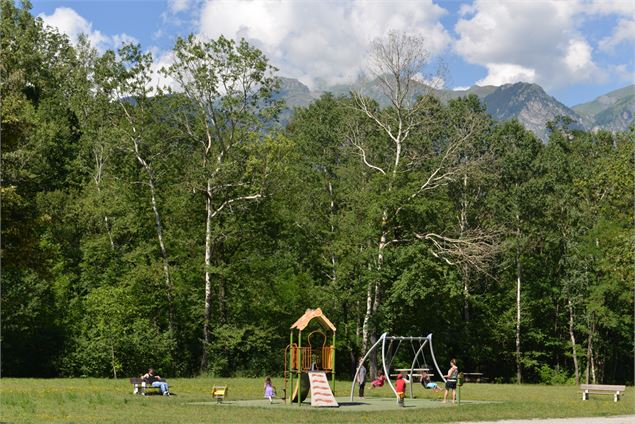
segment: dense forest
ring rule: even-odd
[[[634,129],[621,133],[578,131],[564,118],[548,124],[549,140],[545,144],[515,121],[494,122],[475,96],[444,102],[430,95],[412,98],[409,83],[425,64],[426,54],[419,39],[397,33],[373,44],[374,72],[387,98],[386,107],[357,92],[341,98],[327,94],[283,120],[276,71],[259,50],[240,40],[176,39],[173,64],[159,71],[172,88],[156,86],[154,59],[139,46],[126,44],[117,51],[97,51],[84,39],[74,44],[31,15],[29,3],[2,0],[0,30],[2,181],[2,376],[81,376],[128,377],[152,366],[167,376],[281,374],[290,325],[309,308],[320,307],[337,327],[337,362],[341,378],[350,378],[353,361],[382,333],[424,336],[433,332],[435,354],[442,365],[455,356],[465,371],[481,371],[496,382],[633,382],[634,239],[633,226]]]

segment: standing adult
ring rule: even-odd
[[[364,399],[365,380],[367,371],[363,363],[363,358],[359,358],[359,363],[357,375],[357,382],[359,385],[359,397],[360,399]]]
[[[446,376],[445,375],[446,380],[444,398],[443,403],[446,403],[449,392],[449,390],[452,390],[452,403],[455,403],[456,399],[456,389],[458,373],[458,368],[456,364],[456,359],[452,358],[450,362],[450,368]]]

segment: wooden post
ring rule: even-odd
[[[335,395],[335,332],[333,332],[333,337],[331,353],[332,357],[331,365],[332,379],[332,390],[334,397]]]
[[[298,392],[297,390],[298,396],[298,405],[301,406],[302,401],[301,396],[302,386],[301,388],[302,377],[301,379],[302,369],[302,359],[301,336],[301,330],[299,331],[298,340],[298,349],[297,354],[298,368]]]

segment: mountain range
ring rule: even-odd
[[[473,86],[465,90],[434,90],[422,83],[413,82],[414,89],[411,93],[413,97],[432,92],[445,101],[473,94],[479,98],[494,119],[501,121],[515,118],[544,141],[547,139],[546,123],[560,116],[567,116],[574,121],[577,128],[588,130],[604,129],[611,131],[625,131],[635,118],[635,84],[605,94],[590,102],[574,106],[570,108],[546,93],[542,87],[536,84],[521,82],[496,86]],[[387,101],[379,88],[377,81],[364,81],[346,85],[337,85],[321,91],[313,91],[296,79],[282,78],[278,95],[285,100],[288,109],[283,115],[287,120],[293,108],[306,106],[326,92],[330,92],[336,95],[346,95],[352,91],[358,91],[377,100],[382,105],[386,105]]]

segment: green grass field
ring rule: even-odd
[[[400,409],[392,402],[385,402],[385,408],[371,408],[348,406],[337,409],[316,409],[307,404],[301,407],[285,405],[280,399],[272,406],[263,400],[262,380],[242,378],[226,379],[218,378],[168,379],[175,396],[134,396],[128,380],[86,379],[16,379],[2,378],[0,382],[0,421],[7,423],[190,423],[270,423],[423,422],[446,422],[525,418],[545,418],[589,416],[629,415],[635,413],[633,388],[629,386],[621,402],[614,403],[611,396],[591,395],[591,400],[583,402],[577,388],[573,386],[470,384],[463,385],[461,399],[480,402],[466,402],[460,405],[438,405],[437,398],[443,395],[415,387],[415,397],[430,400],[422,403],[432,407],[415,407]],[[213,384],[227,384],[229,388],[227,404],[215,405],[210,395]],[[373,398],[389,397],[390,391],[385,387],[379,390],[367,391],[368,403],[381,403]],[[339,380],[336,384],[336,396],[341,397],[349,395],[351,383]],[[283,384],[281,378],[273,380],[281,395]],[[237,402],[241,400],[253,400],[253,402]]]

